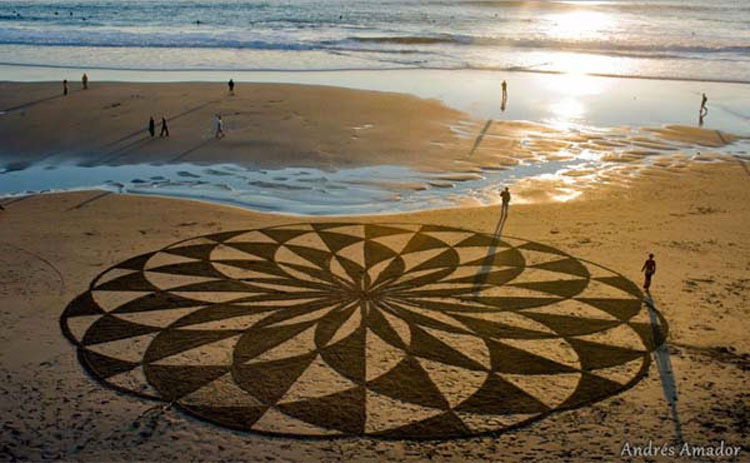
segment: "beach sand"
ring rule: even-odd
[[[465,207],[386,216],[300,217],[266,214],[201,202],[94,191],[83,191],[6,199],[0,217],[0,344],[2,434],[0,452],[3,461],[424,461],[616,461],[624,444],[657,445],[675,440],[675,424],[657,362],[651,363],[646,377],[622,393],[492,436],[426,441],[377,439],[365,437],[328,440],[264,436],[256,433],[230,430],[193,417],[166,403],[147,400],[106,388],[80,366],[75,347],[61,332],[60,318],[68,304],[87,289],[94,278],[111,266],[182,240],[212,234],[287,224],[344,222],[434,225],[493,234],[499,220],[499,207]],[[530,201],[512,205],[502,236],[535,241],[605,267],[640,285],[640,268],[649,252],[655,253],[659,268],[652,288],[653,304],[669,323],[668,347],[652,357],[670,359],[678,398],[676,406],[683,439],[693,445],[743,445],[740,461],[748,455],[750,400],[745,385],[750,362],[750,342],[747,337],[750,257],[750,166],[740,159],[708,154],[704,163],[678,155],[651,166],[639,161],[649,155],[632,151],[633,134],[627,133],[628,165],[637,164],[639,175],[612,174],[594,187],[582,187],[574,201],[550,201],[553,188],[568,188],[558,179],[518,184]],[[458,171],[455,161],[471,151],[484,124],[438,103],[400,95],[278,85],[240,86],[233,98],[218,84],[102,84],[87,91],[8,111],[0,128],[5,163],[36,162],[47,155],[62,155],[85,162],[109,163],[166,161],[185,154],[194,162],[228,161],[263,166],[294,162],[316,166],[389,163],[417,165],[421,168]],[[516,155],[552,156],[578,142],[609,152],[623,139],[616,136],[576,139],[530,123],[505,123],[491,129],[498,145],[471,163],[498,166],[500,154],[531,133],[539,146],[518,148]],[[680,145],[703,146],[707,152],[732,135],[675,126],[654,132],[659,144],[669,147],[678,132]],[[55,85],[45,84],[2,84],[2,107],[11,108],[53,96]],[[170,140],[140,141],[149,114],[174,116]],[[215,142],[211,120],[216,112],[225,113],[228,138]],[[113,143],[134,144],[101,160],[102,148]],[[452,129],[463,121],[470,129],[467,137]],[[397,421],[407,415],[403,410],[385,418]],[[335,102],[336,111],[321,102]]]
[[[0,134],[3,143],[2,156],[8,158],[23,152],[23,159],[32,162],[51,156],[73,158],[92,165],[155,162],[233,163],[258,167],[298,166],[335,167],[388,164],[415,165],[428,158],[432,168],[452,166],[455,152],[469,152],[470,141],[459,137],[449,128],[464,116],[434,100],[428,101],[400,94],[357,91],[337,88],[266,84],[238,85],[234,95],[229,95],[225,85],[209,83],[169,84],[92,84],[89,90],[74,90],[67,98],[59,95],[59,84],[40,84],[3,84],[0,106],[15,109],[5,114]],[[222,116],[227,137],[221,140],[215,138],[215,115]],[[158,139],[162,116],[167,118],[171,136],[167,139]],[[150,115],[155,118],[157,137],[152,141],[146,131]]]
[[[2,310],[0,316],[2,348],[3,427],[1,452],[5,461],[201,461],[529,461],[616,461],[623,443],[646,445],[651,438],[655,444],[674,440],[674,427],[656,365],[652,363],[647,377],[626,392],[587,407],[552,415],[534,424],[499,436],[432,442],[388,441],[366,438],[331,440],[273,438],[225,429],[194,419],[174,409],[140,416],[157,403],[121,394],[98,384],[78,365],[74,347],[61,334],[58,320],[65,306],[100,272],[118,262],[181,240],[207,234],[289,223],[331,221],[325,218],[305,219],[255,213],[234,208],[189,201],[88,192],[35,196],[8,203],[2,215]],[[750,347],[747,336],[750,209],[747,202],[750,178],[744,165],[733,163],[699,165],[676,172],[657,168],[627,187],[601,187],[567,203],[513,205],[503,234],[541,242],[613,269],[640,283],[639,269],[648,252],[654,252],[659,266],[652,291],[655,305],[669,322],[669,352],[677,386],[679,418],[684,439],[692,444],[717,444],[720,440],[748,449],[748,395],[744,386],[750,364]],[[497,207],[429,211],[404,215],[334,219],[367,223],[409,223],[442,225],[492,233],[499,217]]]
[[[0,107],[3,111],[0,127],[0,165],[7,171],[21,170],[33,165],[50,166],[73,163],[82,167],[187,163],[199,165],[230,164],[252,169],[277,169],[287,167],[310,167],[327,170],[372,166],[401,166],[437,176],[428,182],[390,184],[380,179],[377,186],[385,190],[437,188],[452,188],[456,183],[478,179],[484,173],[515,168],[519,163],[536,164],[552,161],[568,161],[585,152],[587,159],[604,161],[594,169],[574,169],[566,172],[564,182],[559,178],[537,182],[521,182],[513,188],[516,201],[531,202],[571,198],[596,180],[609,183],[626,181],[639,170],[654,163],[673,169],[684,169],[692,158],[734,160],[723,148],[744,137],[721,130],[683,125],[571,129],[524,121],[480,118],[450,107],[436,99],[422,99],[411,95],[313,85],[239,83],[234,96],[228,94],[226,85],[215,83],[91,83],[89,90],[81,91],[79,83],[70,83],[71,93],[63,97],[59,83],[22,83],[0,82]],[[215,115],[222,115],[226,137],[218,140],[215,136]],[[171,137],[159,137],[162,116],[167,118]],[[147,131],[149,116],[156,120],[156,137],[151,138]]]

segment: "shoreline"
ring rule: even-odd
[[[15,68],[26,68],[73,69],[82,71],[89,70],[96,70],[116,72],[159,73],[288,73],[312,73],[369,72],[377,73],[381,72],[426,71],[466,71],[560,75],[571,74],[567,71],[545,70],[517,67],[419,67],[411,66],[380,68],[369,68],[365,67],[293,69],[275,68],[137,68],[121,67],[61,65],[0,62],[0,66]],[[750,85],[750,80],[732,79],[723,79],[671,76],[639,75],[587,72],[579,74],[585,76],[619,79],[649,80],[683,82]],[[13,82],[31,82],[27,80],[6,79],[0,81]],[[51,82],[57,80],[52,78],[32,82]],[[115,82],[123,80],[116,79],[111,81],[107,80],[102,82]],[[181,80],[176,82],[187,82]]]
[[[356,90],[388,92],[411,95],[423,99],[437,99],[447,106],[481,119],[518,120],[570,128],[634,126],[638,127],[668,124],[698,125],[698,108],[702,92],[708,95],[710,112],[705,121],[705,127],[742,134],[750,134],[750,117],[745,108],[750,107],[750,85],[739,83],[624,78],[620,77],[518,71],[450,70],[401,69],[370,71],[355,70],[335,71],[230,71],[200,70],[196,71],[102,70],[88,73],[93,83],[166,83],[181,84],[224,83],[231,77],[239,84],[273,83],[336,87]],[[55,83],[67,78],[74,87],[79,81],[81,72],[90,68],[56,68],[5,66],[0,63],[0,72],[6,85],[25,83]],[[500,111],[499,88],[503,79],[509,82],[509,99],[506,111]]]

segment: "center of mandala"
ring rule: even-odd
[[[380,297],[380,291],[374,288],[366,281],[362,280],[358,284],[354,286],[350,296],[353,301],[357,301],[363,303],[369,302],[372,303],[377,303]]]

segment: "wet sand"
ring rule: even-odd
[[[79,366],[74,347],[60,332],[59,318],[67,304],[85,289],[96,275],[118,262],[195,236],[300,222],[300,218],[256,213],[234,208],[189,201],[92,192],[33,196],[4,202],[6,210],[0,213],[1,296],[0,322],[3,432],[0,450],[3,460],[42,461],[57,459],[64,461],[427,461],[617,461],[625,441],[635,445],[659,444],[674,440],[675,427],[656,363],[652,363],[647,376],[631,389],[589,406],[554,414],[538,422],[497,436],[445,441],[386,441],[369,438],[318,440],[266,437],[211,425],[164,405],[122,394],[100,385]],[[745,384],[750,363],[750,347],[747,336],[750,221],[748,165],[742,160],[720,163],[696,163],[680,168],[650,167],[624,185],[613,184],[585,190],[577,199],[565,203],[513,204],[503,234],[540,242],[612,269],[640,284],[640,268],[648,252],[654,252],[659,266],[652,289],[654,304],[669,322],[668,352],[678,393],[677,410],[683,438],[692,445],[719,445],[720,441],[744,447],[738,462],[747,458],[749,404]],[[432,224],[493,233],[500,213],[497,207],[468,207],[391,216],[338,218],[334,221]],[[659,461],[694,461],[690,459],[655,459]]]
[[[432,175],[430,179],[407,177],[396,185],[388,178],[371,179],[382,192],[419,191],[429,188],[449,192],[458,183],[485,178],[498,171],[513,171],[522,166],[581,160],[584,164],[540,183],[522,181],[514,188],[516,201],[568,200],[597,182],[623,182],[642,169],[656,163],[666,168],[683,169],[696,159],[732,161],[735,154],[746,153],[746,138],[726,131],[682,125],[601,128],[583,127],[574,129],[513,120],[481,119],[434,100],[425,100],[410,95],[319,86],[282,84],[238,84],[235,95],[229,95],[223,83],[94,83],[84,92],[71,82],[71,94],[63,97],[58,83],[0,83],[0,107],[5,109],[0,126],[0,163],[6,172],[18,172],[33,166],[44,168],[73,163],[80,167],[188,164],[204,165],[229,164],[251,169],[314,168],[325,171],[374,166],[401,166]],[[498,201],[494,186],[468,200],[483,205]],[[222,115],[227,137],[215,139],[215,115]],[[161,115],[167,118],[171,137],[159,137]],[[156,121],[156,138],[148,136],[147,125],[150,114]],[[83,182],[72,187],[95,187],[100,185]],[[281,182],[276,189],[295,188]]]
[[[421,155],[437,164],[451,161],[442,146],[462,143],[448,128],[462,116],[459,112],[447,108],[435,101],[425,101],[402,95],[319,87],[265,84],[237,86],[236,95],[229,95],[225,85],[200,83],[184,84],[92,84],[87,91],[76,89],[66,97],[61,96],[58,84],[3,84],[3,98],[0,105],[6,109],[0,134],[3,144],[2,157],[20,162],[33,162],[50,157],[77,159],[90,165],[153,162],[233,163],[261,167],[294,165],[332,167],[381,164],[417,164]],[[219,140],[215,136],[215,115],[222,116],[227,137]],[[169,139],[159,137],[161,116],[167,117],[170,132]],[[157,121],[157,135],[153,140],[146,131],[150,115]],[[412,135],[408,138],[401,136],[405,129]]]

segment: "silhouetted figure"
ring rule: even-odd
[[[86,73],[84,73],[82,77],[82,86],[84,90],[88,89],[88,77]]]
[[[155,122],[152,116],[151,118],[150,116],[148,129],[151,137],[154,137],[155,135]]]
[[[162,116],[161,124],[161,128],[160,137],[165,137],[163,136],[169,137],[169,131],[166,118]]]
[[[233,80],[233,79],[230,78],[230,79],[228,82],[229,91],[230,95],[234,95],[234,90],[235,84]]]
[[[501,85],[502,91],[501,107],[501,111],[505,111],[505,106],[506,108],[508,94],[507,93],[507,82],[504,80]]]
[[[216,132],[215,137],[218,138],[223,138],[225,135],[223,128],[223,121],[220,115],[217,115],[216,120]]]
[[[708,112],[708,110],[706,106],[707,102],[707,97],[705,93],[703,93],[702,96],[701,104],[700,109],[699,111],[703,118]]]
[[[63,95],[66,96],[68,95],[68,83],[67,79],[64,79],[63,82]]]
[[[504,222],[507,217],[509,209],[509,204],[511,199],[511,195],[509,191],[508,187],[505,187],[500,196],[502,201],[501,210],[501,221]]]
[[[644,290],[648,291],[650,287],[652,277],[656,271],[656,263],[654,259],[654,255],[649,253],[649,258],[645,262],[641,270],[643,272],[645,272],[645,278],[643,286]]]

